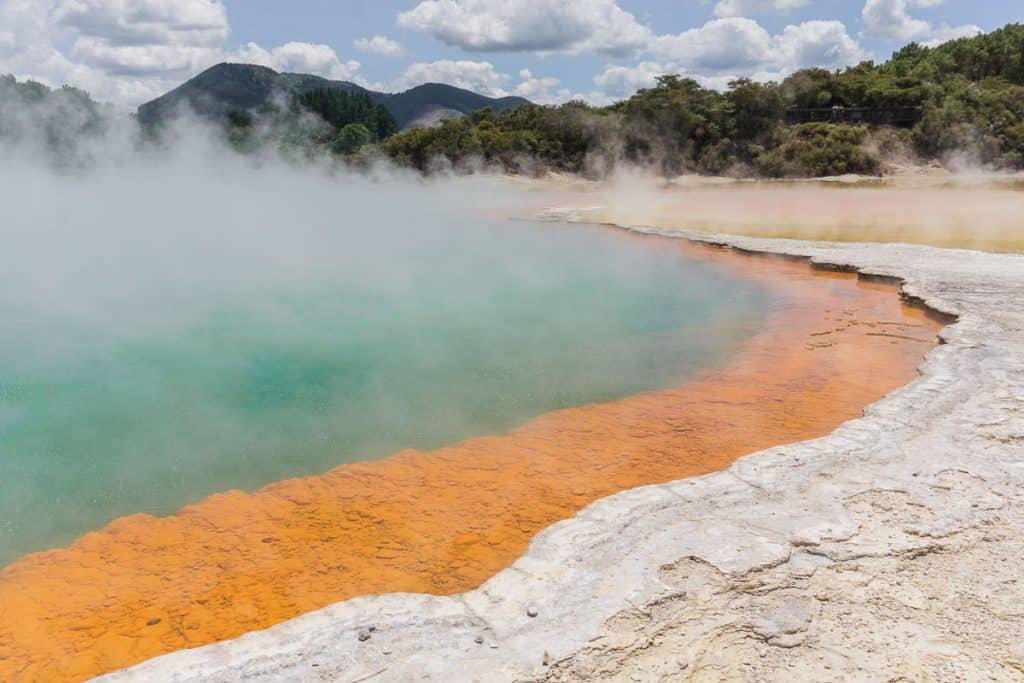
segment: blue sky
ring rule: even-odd
[[[545,103],[580,97],[599,104],[613,100],[651,83],[658,73],[672,72],[690,75],[715,88],[740,75],[769,80],[810,64],[838,68],[865,58],[880,60],[911,39],[930,44],[1024,20],[1024,1],[1007,0],[345,0],[0,0],[0,70],[58,85],[67,82],[87,88],[101,98],[128,108],[154,96],[219,61],[250,61],[281,70],[304,71],[352,81],[377,89],[400,90],[428,80],[448,82],[492,95],[517,94]]]

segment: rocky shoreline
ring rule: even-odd
[[[855,269],[864,276],[902,279],[904,296],[953,319],[921,368],[921,377],[878,402],[825,438],[778,447],[745,457],[723,472],[613,494],[537,535],[522,558],[474,591],[450,597],[398,594],[353,599],[231,641],[167,655],[101,678],[106,681],[151,680],[451,680],[456,671],[458,680],[879,680],[1024,680],[1024,578],[1019,559],[1024,555],[1024,256],[892,244],[822,243],[737,237],[679,230],[630,228],[638,232],[676,237],[752,251],[808,258],[821,267]],[[572,212],[548,212],[548,219],[574,219]]]

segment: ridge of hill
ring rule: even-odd
[[[426,83],[400,93],[386,93],[370,90],[348,81],[332,80],[310,74],[280,73],[267,67],[251,64],[221,63],[206,70],[165,94],[140,106],[137,115],[142,123],[152,123],[172,116],[183,107],[188,107],[201,116],[223,117],[234,111],[252,111],[273,103],[275,99],[289,94],[302,95],[315,90],[340,90],[353,94],[362,94],[389,110],[401,129],[416,127],[437,120],[455,117],[488,107],[495,111],[501,111],[529,103],[526,99],[514,96],[493,98],[460,88],[438,83]]]

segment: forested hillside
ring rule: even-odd
[[[485,111],[429,129],[404,132],[389,139],[382,149],[391,158],[426,170],[441,159],[456,165],[480,159],[513,171],[541,168],[598,174],[623,161],[654,167],[663,173],[740,173],[779,177],[881,172],[887,159],[918,161],[957,159],[964,163],[1000,168],[1024,168],[1024,25],[1014,24],[988,34],[952,41],[934,48],[910,44],[881,64],[866,62],[838,72],[812,68],[796,72],[780,83],[761,84],[739,79],[721,93],[700,86],[696,81],[671,75],[661,76],[656,87],[641,90],[625,101],[597,109],[578,101],[555,107],[528,105],[498,113]],[[918,107],[920,120],[912,127],[899,129],[844,123],[784,124],[787,108],[835,107]]]

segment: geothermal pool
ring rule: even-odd
[[[176,179],[188,201],[160,203],[145,191],[124,194],[113,220],[89,181],[63,186],[57,204],[33,202],[3,229],[9,249],[0,256],[0,312],[7,323],[0,344],[0,560],[0,679],[77,681],[171,651],[235,637],[351,597],[390,592],[457,593],[479,585],[516,559],[539,530],[616,491],[716,471],[750,452],[827,433],[912,376],[940,324],[901,302],[895,284],[866,281],[852,274],[815,271],[803,262],[757,257],[600,228],[508,221],[509,206],[469,184],[407,185],[401,202],[370,184],[345,189],[313,179],[288,189],[288,202],[234,181],[207,182]]]
[[[63,545],[117,517],[140,512],[163,516],[217,491],[251,490],[280,479],[322,473],[342,463],[379,458],[406,448],[430,449],[476,435],[498,433],[553,409],[606,401],[672,385],[702,369],[718,367],[758,328],[768,297],[750,282],[714,269],[677,250],[665,250],[606,231],[481,220],[430,226],[428,216],[412,226],[388,227],[371,240],[344,225],[312,235],[297,256],[320,250],[347,252],[338,269],[320,261],[308,274],[259,259],[258,276],[227,290],[215,287],[163,302],[124,291],[126,320],[92,320],[40,315],[33,297],[3,296],[0,316],[7,324],[0,351],[0,566],[24,553]],[[174,295],[172,282],[186,276],[191,262],[182,259],[156,284],[157,296]],[[364,263],[353,271],[345,262],[353,253]],[[116,253],[104,268],[121,269]]]

